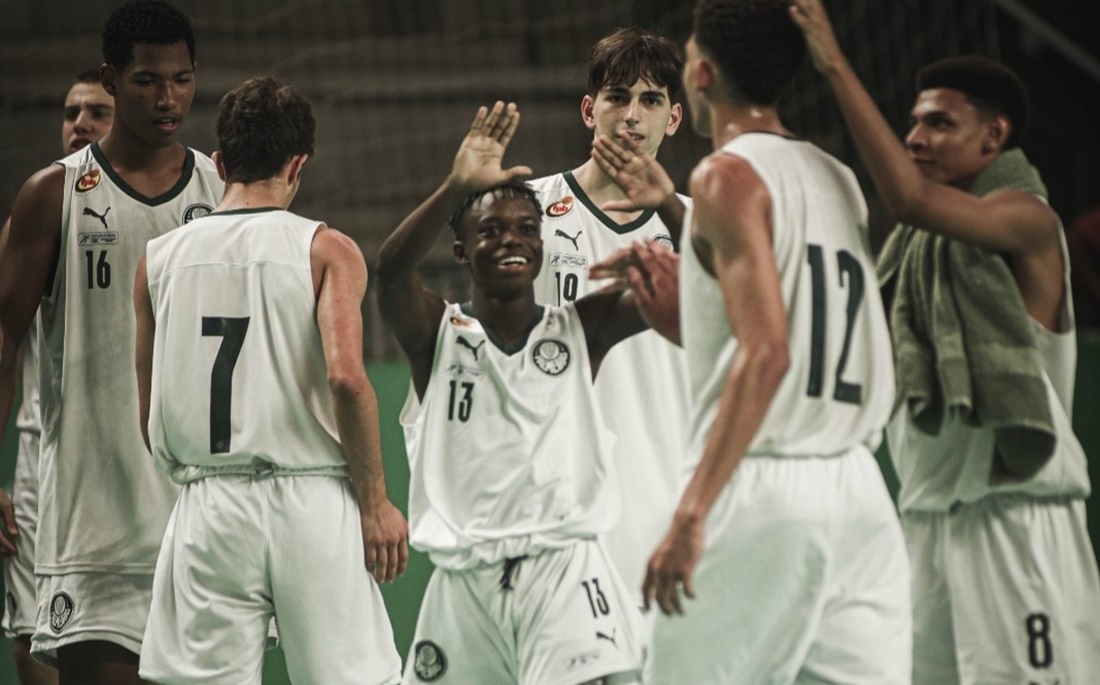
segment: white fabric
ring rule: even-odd
[[[1092,683],[1100,672],[1100,584],[1093,550],[1086,528],[1085,504],[1081,499],[1040,500],[1024,495],[990,497],[949,514],[915,512],[902,517],[913,573],[912,603],[914,608],[914,685],[977,685],[987,683]]]
[[[16,463],[15,478],[11,494],[19,536],[15,539],[16,555],[3,559],[5,598],[3,620],[0,624],[6,637],[29,636],[34,633],[37,615],[36,586],[34,571],[38,509],[37,474],[39,455],[39,435],[30,431],[20,431]]]
[[[41,304],[40,383],[42,430],[36,572],[40,574],[93,573],[151,574],[167,519],[178,489],[156,471],[140,434],[134,369],[134,313],[132,291],[135,270],[148,241],[211,209],[223,190],[211,159],[190,149],[178,185],[154,200],[139,196],[108,165],[95,143],[61,161],[65,174],[59,263],[51,294]]]
[[[478,320],[453,303],[443,312],[430,379],[422,401],[411,390],[401,416],[410,468],[409,520],[411,545],[428,553],[437,567],[463,569],[562,546],[605,532],[618,516],[618,496],[607,438],[597,416],[584,332],[574,306],[543,308],[522,346],[509,354],[496,345]]]
[[[681,475],[689,404],[686,369],[683,351],[651,330],[619,342],[603,359],[595,383],[596,399],[607,427],[615,436],[614,459],[623,509],[618,523],[603,537],[606,548],[639,605],[646,563],[662,536],[676,504],[676,490]],[[672,248],[672,235],[653,211],[644,212],[635,221],[620,225],[600,210],[581,188],[570,171],[531,181],[543,207],[544,265],[534,285],[537,302],[558,306],[602,287],[605,282],[589,280],[587,272],[591,264],[639,240],[653,239]],[[681,200],[690,205],[691,199],[681,196]]]
[[[876,461],[866,448],[858,445],[845,455],[818,458],[760,457],[744,459],[707,518],[704,552],[694,575],[695,600],[685,599],[685,616],[658,615],[646,669],[646,685],[698,685],[824,683],[839,685],[908,685],[911,667],[911,634],[908,565],[900,526]]]
[[[181,483],[212,473],[252,472],[258,464],[278,471],[325,470],[344,473],[346,464],[339,442],[321,339],[316,323],[309,247],[321,223],[278,209],[219,212],[149,243],[147,269],[157,329],[154,344],[149,435],[157,465]]]
[[[271,617],[275,616],[291,682],[309,685],[387,685],[399,681],[401,664],[381,593],[365,567],[358,505],[347,479],[327,476],[280,476],[255,478],[229,474],[199,480],[184,486],[166,532],[153,585],[153,602],[141,652],[141,676],[164,684],[259,685]]]
[[[462,571],[435,569],[424,595],[412,647],[406,663],[404,684],[432,682],[444,685],[576,685],[613,673],[635,671],[639,666],[642,649],[643,618],[599,542],[588,540],[537,555]]]

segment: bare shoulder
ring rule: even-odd
[[[728,223],[737,225],[747,218],[760,216],[761,212],[770,211],[770,197],[765,185],[750,163],[743,158],[735,155],[718,152],[710,155],[697,165],[691,174],[690,185],[697,225],[701,234],[706,235],[713,229],[720,229]]]
[[[43,201],[58,200],[57,212],[60,212],[60,201],[62,197],[65,174],[65,168],[57,164],[53,164],[36,172],[25,181],[16,197],[16,208],[22,203],[25,207],[40,208]]]
[[[323,223],[314,236],[311,246],[311,256],[326,263],[346,262],[347,261],[366,264],[361,250],[355,240],[339,230]]]

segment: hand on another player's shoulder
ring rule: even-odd
[[[405,572],[408,560],[408,525],[403,515],[388,499],[382,498],[378,503],[368,509],[362,510],[360,514],[366,566],[368,570],[379,583],[392,581]]]

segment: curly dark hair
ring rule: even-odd
[[[542,207],[534,190],[527,184],[521,181],[513,180],[482,190],[469,194],[450,217],[447,226],[457,238],[462,219],[473,206],[483,197],[491,194],[495,198],[520,198],[528,200],[534,207],[541,222],[542,212]]]
[[[195,61],[195,38],[189,18],[179,9],[163,0],[130,0],[113,11],[107,21],[102,34],[102,50],[104,61],[116,71],[121,71],[134,60],[134,44],[170,45],[183,40],[187,44],[192,65]]]
[[[789,15],[790,0],[701,0],[695,7],[693,33],[697,46],[716,63],[733,96],[743,103],[774,107],[782,93],[790,84],[805,59],[806,47],[804,36]]]
[[[674,100],[678,98],[682,89],[683,56],[679,48],[673,41],[637,27],[619,29],[598,41],[591,50],[588,71],[587,94],[594,98],[602,88],[610,86],[631,86],[641,78],[658,87],[667,87],[670,99]]]
[[[941,59],[928,65],[919,71],[916,78],[916,89],[920,91],[936,88],[949,88],[961,91],[975,108],[987,115],[1004,115],[1011,123],[1011,131],[1003,147],[1007,150],[1017,147],[1023,142],[1031,117],[1031,107],[1029,95],[1022,81],[1014,71],[993,59],[976,55],[968,55]]]
[[[314,150],[315,121],[309,101],[294,89],[271,77],[255,77],[244,82],[224,95],[220,102],[216,123],[216,136],[229,183],[249,183],[270,178],[276,175],[294,155],[312,154]]]

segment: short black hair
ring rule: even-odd
[[[504,198],[520,198],[528,200],[534,207],[541,222],[542,216],[542,207],[533,188],[521,181],[513,180],[469,194],[451,216],[446,225],[457,238],[462,219],[471,208],[483,197],[491,194],[495,199]]]
[[[1001,63],[978,54],[945,58],[928,65],[919,71],[916,78],[916,88],[918,92],[936,88],[950,88],[964,93],[971,104],[980,111],[988,115],[1004,115],[1011,123],[1011,131],[1003,147],[1007,150],[1017,147],[1023,142],[1031,117],[1031,102],[1026,88],[1016,73]]]
[[[121,71],[134,60],[134,46],[139,43],[159,45],[169,45],[182,41],[187,44],[192,65],[195,63],[195,38],[189,18],[179,9],[163,0],[130,0],[114,10],[106,22],[102,35],[102,50],[104,61],[116,71]]]
[[[805,59],[806,49],[805,37],[789,15],[790,0],[699,0],[694,12],[693,35],[697,46],[717,64],[723,78],[732,90],[732,96],[743,103],[774,107],[783,92],[790,84]]]
[[[309,101],[294,89],[271,77],[258,77],[247,80],[227,93],[220,102],[216,123],[216,134],[228,183],[250,183],[274,177],[294,155],[312,154],[314,150],[315,122]]]
[[[100,71],[98,67],[79,72],[73,79],[73,85],[78,84],[100,84],[101,82]]]
[[[641,78],[656,86],[667,88],[670,99],[674,100],[678,98],[682,89],[683,56],[678,46],[670,39],[636,27],[618,29],[596,42],[590,53],[587,88],[588,95],[594,98],[602,88],[612,86],[624,86],[628,88]]]

